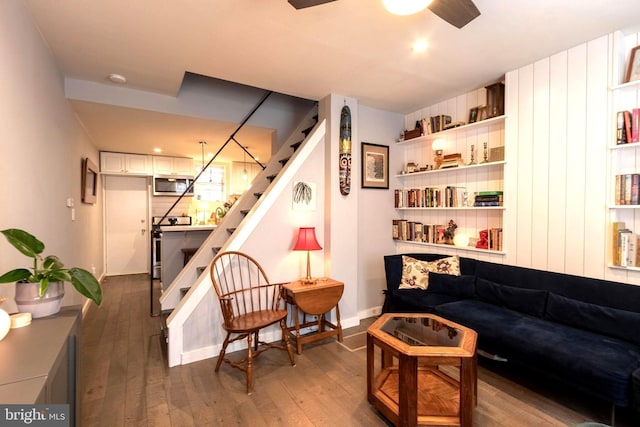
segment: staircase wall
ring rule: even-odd
[[[316,226],[318,236],[323,236],[325,220],[324,191],[325,168],[324,145],[326,128],[325,123],[320,122],[278,175],[268,189],[256,203],[244,220],[240,223],[233,236],[222,246],[222,250],[238,250],[248,253],[262,265],[271,282],[287,282],[304,276],[306,268],[306,253],[291,251],[299,226]],[[187,294],[177,305],[167,320],[169,331],[168,355],[169,367],[217,356],[224,337],[220,309],[209,277],[206,270],[196,281]],[[294,182],[303,181],[316,184],[316,210],[294,211],[292,196]],[[311,252],[312,272],[317,276],[324,275],[324,251]],[[261,335],[263,340],[272,341],[280,338],[279,328],[270,328]],[[239,349],[243,343],[233,343],[228,351]],[[175,293],[177,285],[171,284],[170,288]],[[234,211],[239,212],[241,206],[235,206]],[[163,299],[166,303],[169,299],[163,295]],[[200,251],[210,250],[208,246]]]

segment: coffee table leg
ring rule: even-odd
[[[417,373],[418,358],[401,354],[399,356],[399,376],[398,380],[399,398],[399,413],[400,425],[409,427],[417,425],[417,401],[418,397],[417,388]]]
[[[473,424],[472,420],[474,405],[476,398],[476,390],[475,363],[475,358],[462,358],[460,372],[460,421],[461,427],[469,427]]]

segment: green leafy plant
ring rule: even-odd
[[[80,268],[64,268],[63,264],[58,257],[54,255],[42,256],[45,247],[43,243],[35,237],[27,232],[19,229],[6,229],[0,231],[11,245],[24,255],[33,259],[33,267],[29,269],[21,268],[12,270],[0,276],[0,283],[22,282],[39,283],[39,296],[42,297],[46,292],[50,282],[62,281],[71,283],[78,292],[98,305],[102,304],[102,288],[97,279],[89,272]]]

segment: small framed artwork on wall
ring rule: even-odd
[[[364,188],[389,189],[389,147],[385,145],[374,144],[363,142],[361,154],[361,187]]]
[[[81,199],[83,203],[90,204],[96,203],[98,183],[98,167],[88,158],[82,159],[81,195]]]

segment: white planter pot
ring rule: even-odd
[[[39,318],[48,316],[59,312],[64,294],[64,282],[51,282],[42,298],[38,296],[39,283],[28,283],[16,282],[15,301],[19,312],[28,312],[32,314],[32,318]]]

